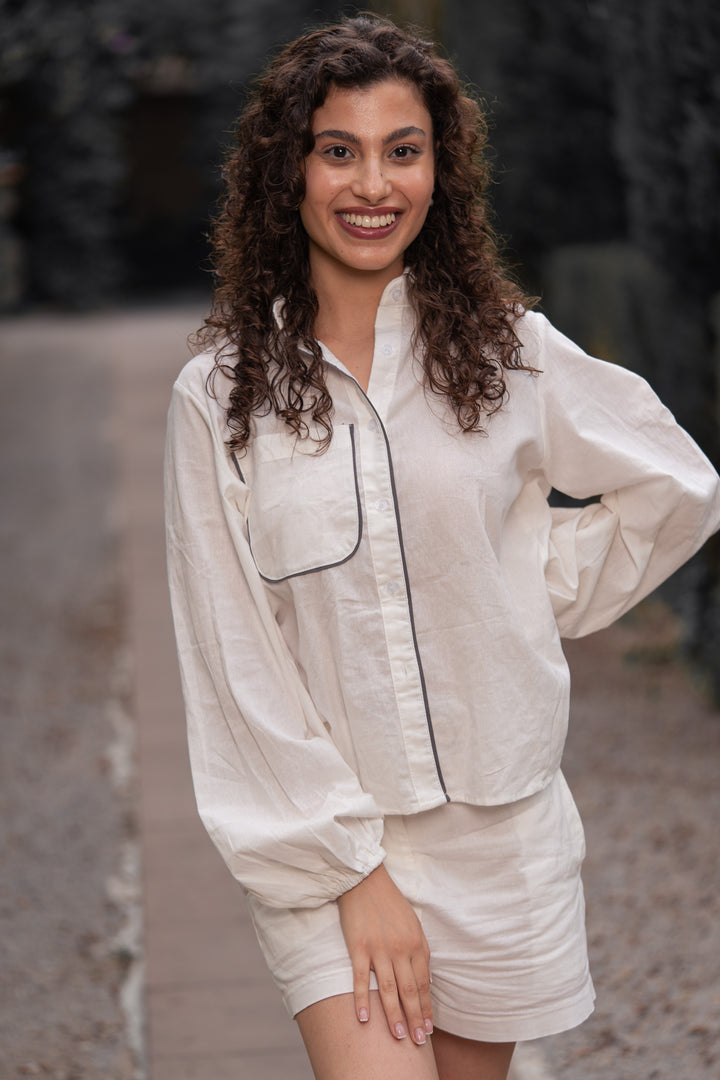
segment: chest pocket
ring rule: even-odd
[[[298,448],[298,441],[280,432],[257,437],[253,444],[253,483],[248,515],[249,541],[254,560],[262,577],[273,582],[339,565],[352,557],[360,544],[362,523],[353,425],[336,425],[327,452],[314,454],[315,443],[308,443],[308,450]]]

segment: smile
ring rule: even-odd
[[[339,215],[346,224],[357,227],[375,229],[394,224],[397,215],[393,212],[385,214],[378,215],[364,215],[352,213],[342,213]]]

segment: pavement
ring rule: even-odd
[[[199,311],[130,317],[116,324],[112,338],[120,490],[124,525],[129,637],[133,658],[140,780],[139,817],[144,896],[146,1059],[150,1080],[227,1080],[250,1076],[256,1080],[310,1080],[311,1075],[296,1027],[285,1013],[259,953],[240,890],[215,851],[197,818],[188,769],[183,712],[167,597],[161,491],[164,420],[173,379],[189,355],[183,338],[200,323]]]
[[[189,354],[184,338],[201,321],[201,308],[194,303],[80,316],[44,315],[3,320],[2,430],[12,451],[3,468],[3,565],[17,568],[0,579],[12,614],[0,661],[9,691],[3,697],[3,807],[14,821],[1,855],[10,880],[0,912],[0,1079],[37,1075],[76,1080],[313,1080],[297,1030],[284,1011],[256,944],[239,889],[210,843],[195,813],[184,738],[184,721],[167,598],[163,548],[161,472],[165,414],[172,380]],[[513,1080],[678,1080],[716,1080],[720,1072],[717,961],[720,932],[720,887],[716,834],[720,795],[720,714],[706,701],[702,686],[677,660],[678,622],[655,600],[611,630],[568,646],[576,693],[565,769],[585,820],[590,852],[586,865],[590,948],[600,1001],[594,1018],[573,1033],[518,1048]],[[38,696],[38,684],[55,688]]]

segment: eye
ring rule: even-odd
[[[394,148],[390,156],[395,158],[396,160],[405,161],[416,155],[420,152],[417,147],[403,144]]]
[[[352,156],[349,147],[342,145],[332,145],[323,150],[323,156],[326,156],[335,161],[342,161],[349,160]]]

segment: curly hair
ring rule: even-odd
[[[243,449],[251,435],[253,414],[274,411],[298,435],[308,435],[308,419],[322,432],[321,447],[332,437],[332,400],[325,381],[321,350],[312,333],[319,305],[311,284],[308,241],[298,213],[304,197],[304,162],[313,149],[312,118],[331,88],[365,88],[389,79],[405,80],[416,87],[432,119],[435,156],[434,200],[421,231],[404,254],[410,297],[416,312],[415,344],[422,356],[426,386],[450,401],[462,430],[482,430],[483,418],[501,407],[506,395],[505,369],[524,367],[513,324],[521,311],[533,303],[505,276],[484,197],[490,178],[482,152],[487,136],[486,121],[477,103],[463,92],[453,66],[430,43],[378,16],[363,15],[306,34],[284,48],[258,81],[237,125],[237,144],[225,162],[226,195],[212,232],[216,286],[212,311],[195,337],[196,345],[217,347],[215,371],[222,368],[232,379],[227,416],[230,450]],[[283,298],[282,328],[274,316],[274,301]]]

